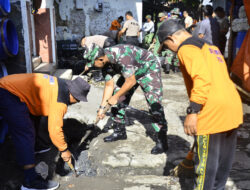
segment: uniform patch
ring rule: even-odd
[[[223,59],[221,57],[217,57],[217,58],[219,62],[223,62]]]
[[[216,55],[220,55],[220,51],[218,50],[214,50],[214,52]]]
[[[42,76],[46,79],[48,79],[48,75],[46,74]]]
[[[49,80],[50,84],[55,84],[55,80],[54,80],[53,76],[49,76]]]

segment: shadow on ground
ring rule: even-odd
[[[69,167],[62,161],[56,148],[52,144],[49,138],[47,127],[47,119],[48,118],[44,117],[39,125],[39,129],[35,130],[41,132],[39,136],[36,136],[36,142],[40,141],[43,145],[45,141],[51,148],[51,150],[45,153],[41,154],[36,154],[36,163],[37,165],[36,170],[45,178],[51,179],[57,174],[61,176],[71,175],[71,171]],[[19,190],[23,180],[23,172],[21,167],[17,165],[14,147],[12,143],[11,136],[8,135],[4,143],[0,145],[0,190]],[[91,127],[81,123],[74,119],[64,119],[64,125],[63,129],[65,134],[66,141],[68,142],[70,151],[74,154],[76,161],[80,155],[81,157],[81,153],[87,150],[89,142],[98,135],[93,131]],[[79,143],[88,130],[92,131],[86,140],[80,144]],[[80,173],[84,175],[84,171]]]

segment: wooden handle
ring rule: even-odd
[[[75,175],[75,177],[78,177],[78,175],[75,168],[74,167],[71,161],[71,159],[73,159],[72,157],[67,163],[68,165]]]
[[[111,106],[110,104],[107,104],[103,111],[103,115],[104,114],[108,111],[109,111],[109,110]],[[95,123],[95,126],[100,120],[100,118],[97,116]]]

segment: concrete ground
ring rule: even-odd
[[[193,181],[190,174],[189,178],[179,178],[170,176],[169,171],[177,165],[184,159],[193,142],[193,138],[184,134],[183,127],[183,122],[185,118],[185,111],[188,104],[188,100],[183,80],[180,73],[177,74],[163,75],[164,97],[163,102],[166,118],[168,122],[169,149],[167,154],[151,155],[150,152],[155,143],[146,135],[146,130],[150,129],[151,118],[147,111],[148,109],[144,96],[139,88],[133,97],[130,106],[127,111],[127,127],[128,140],[120,141],[109,143],[104,143],[102,138],[112,133],[112,129],[108,133],[97,136],[93,132],[87,140],[79,146],[80,139],[89,129],[95,120],[96,112],[101,100],[103,91],[101,86],[92,85],[90,93],[88,97],[89,103],[80,103],[70,106],[65,117],[65,124],[64,128],[68,142],[70,143],[70,148],[76,158],[76,162],[75,166],[80,175],[77,179],[66,165],[61,161],[55,148],[45,154],[37,156],[37,170],[45,177],[60,181],[60,190],[149,190],[187,190],[192,189]],[[250,189],[250,113],[250,107],[244,104],[244,110],[245,114],[243,127],[239,130],[237,147],[235,161],[226,186],[226,190]],[[13,149],[11,145],[11,139],[7,139],[4,145],[0,145],[0,172],[0,190],[11,189],[18,189],[22,178],[22,173],[16,164]],[[110,122],[109,115],[97,125],[101,128]]]

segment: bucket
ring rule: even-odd
[[[18,48],[19,44],[18,41],[18,37],[15,26],[14,26],[13,22],[9,19],[1,19],[0,22],[0,59],[4,59],[8,57],[12,57],[18,54]]]
[[[9,12],[10,14],[11,9],[10,2],[9,0],[0,0],[0,16],[6,16]]]

